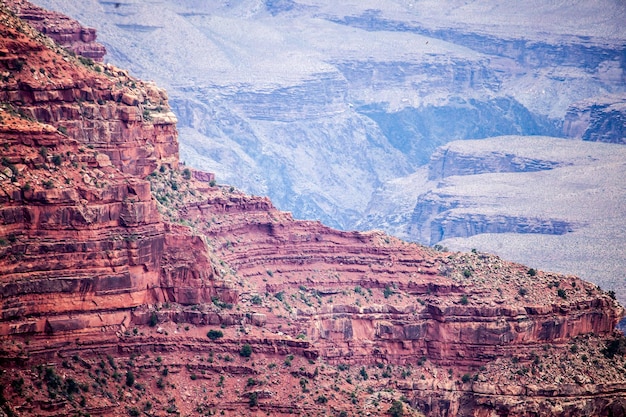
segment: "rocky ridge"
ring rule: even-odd
[[[102,62],[106,51],[106,47],[96,41],[96,30],[93,28],[87,28],[83,26],[77,21],[63,14],[56,12],[47,10],[40,7],[27,1],[19,0],[5,0],[4,3],[22,19],[28,23],[40,32],[46,35],[68,50],[87,59],[91,59],[98,62]]]
[[[404,409],[405,414],[441,416],[488,415],[497,411],[522,416],[534,409],[550,415],[625,415],[624,339],[613,329],[624,311],[610,295],[575,277],[541,272],[482,253],[446,253],[398,240],[378,232],[341,232],[314,222],[296,221],[265,198],[250,196],[227,186],[216,186],[213,177],[179,165],[175,117],[170,113],[166,94],[155,86],[135,79],[113,66],[85,63],[72,57],[0,7],[3,86],[1,93],[2,187],[0,269],[0,360],[2,364],[0,406],[5,415],[153,415],[178,414],[274,415],[381,414],[393,407]]]
[[[599,97],[574,103],[569,109],[565,117],[564,132],[566,136],[587,141],[626,144],[626,98],[622,96],[608,96],[606,97]]]

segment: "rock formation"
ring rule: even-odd
[[[88,0],[34,0],[37,4],[66,13],[98,29],[100,38],[111,51],[107,59],[145,79],[153,79],[168,89],[171,104],[179,119],[181,159],[194,167],[215,172],[218,179],[253,194],[269,196],[277,207],[292,212],[297,219],[318,219],[331,226],[350,231],[361,221],[374,192],[386,182],[409,175],[428,161],[433,150],[451,141],[506,135],[530,135],[562,136],[566,113],[573,103],[608,94],[623,97],[626,90],[626,64],[624,56],[626,9],[624,3],[607,0],[571,3],[530,0],[504,7],[496,0],[482,0],[468,3],[423,1],[354,2],[349,5],[323,0],[208,2],[200,0],[151,2]],[[384,218],[373,227],[386,228],[391,219]],[[608,141],[615,130],[602,129]]]
[[[626,411],[626,380],[623,371],[626,340],[614,329],[624,310],[608,293],[575,277],[542,272],[489,255],[440,252],[374,232],[341,232],[315,222],[299,221],[273,207],[267,198],[249,196],[179,163],[176,127],[165,92],[112,66],[77,60],[0,6],[0,68],[2,72],[0,139],[2,152],[0,224],[0,410],[5,415],[215,415],[305,414],[314,415],[377,415],[399,408],[407,415],[451,416],[508,415],[624,415]]]
[[[565,117],[564,132],[566,136],[587,141],[615,143],[622,144],[626,144],[626,98],[622,96],[609,96],[607,97],[600,97],[575,103],[569,108]]]
[[[106,48],[101,44],[96,41],[96,29],[83,27],[79,22],[67,16],[60,13],[44,9],[27,1],[21,0],[4,0],[4,3],[22,19],[42,33],[45,34],[54,40],[60,45],[76,54],[95,61],[102,62],[103,58],[106,53]]]

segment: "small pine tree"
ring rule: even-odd
[[[126,380],[125,382],[128,387],[132,387],[134,385],[135,379],[133,372],[130,370],[128,370],[126,374]]]

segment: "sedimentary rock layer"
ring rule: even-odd
[[[452,416],[505,414],[522,416],[535,409],[546,415],[624,415],[626,384],[623,371],[624,340],[614,329],[624,310],[609,294],[575,277],[541,272],[488,255],[440,252],[374,232],[340,232],[316,222],[295,221],[290,214],[277,210],[267,198],[246,195],[229,186],[217,186],[213,176],[189,169],[178,162],[175,121],[164,92],[113,67],[77,61],[1,8],[0,64],[6,80],[0,93],[2,168],[0,172],[0,362],[5,372],[0,373],[0,408],[5,415],[101,415],[228,414],[383,414],[393,407],[412,415]]]

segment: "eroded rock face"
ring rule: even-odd
[[[165,274],[181,261],[171,257],[172,245],[199,247],[198,243],[183,235],[175,239],[167,233],[145,177],[159,166],[175,168],[178,163],[175,118],[168,108],[166,93],[155,86],[131,79],[125,72],[110,66],[84,66],[77,60],[66,55],[21,22],[4,14],[5,23],[2,27],[3,70],[8,72],[0,96],[3,103],[2,120],[3,160],[2,231],[6,244],[2,251],[3,334],[35,331],[49,333],[76,331],[94,326],[90,319],[55,320],[45,316],[67,314],[75,311],[96,312],[102,325],[120,325],[119,315],[113,312],[158,300],[185,301],[185,297],[158,290],[176,279],[176,274]],[[199,274],[198,268],[208,268],[203,276],[212,276],[212,272],[198,257],[186,267],[190,274]],[[29,325],[11,320],[28,318]]]
[[[315,222],[295,221],[290,214],[276,210],[269,199],[245,195],[231,187],[214,185],[214,178],[178,165],[175,119],[169,112],[165,93],[110,66],[84,67],[2,10],[0,48],[7,81],[1,92],[0,133],[2,156],[0,211],[0,362],[8,371],[0,375],[3,414],[56,415],[87,413],[92,415],[185,414],[294,414],[384,413],[403,395],[405,414],[440,416],[491,415],[498,413],[523,416],[529,408],[547,415],[623,415],[626,384],[622,370],[625,342],[614,329],[624,310],[609,294],[575,277],[534,271],[487,254],[444,253],[377,233],[341,232]]]
[[[95,61],[102,62],[103,58],[106,53],[106,48],[101,44],[95,41],[97,37],[95,28],[88,28],[84,27],[77,21],[57,12],[47,10],[37,6],[27,1],[19,0],[5,0],[4,3],[22,19],[42,33],[45,34],[62,46],[78,55],[91,59]]]
[[[566,115],[563,129],[566,136],[587,141],[626,144],[626,99],[622,96],[611,96],[587,100],[576,103],[570,106]]]

